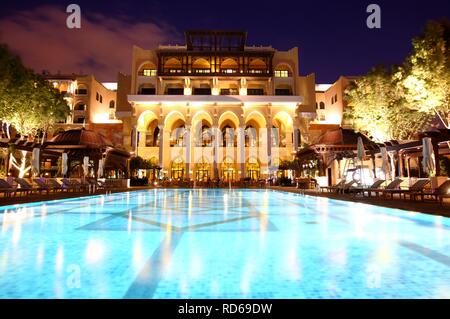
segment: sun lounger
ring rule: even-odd
[[[370,188],[363,191],[363,195],[365,195],[366,192],[370,198],[373,192],[377,196],[379,196],[379,194],[384,194],[382,193],[386,190],[391,190],[398,189],[403,181],[402,179],[398,179],[398,178],[388,184],[385,189],[381,188]]]
[[[338,193],[348,193],[351,188],[356,182],[357,181],[353,180],[352,181],[345,183],[339,188],[337,190]]]
[[[49,188],[45,188],[38,186],[39,187],[35,187],[26,180],[27,179],[21,178],[16,178],[15,180],[18,184],[20,187],[20,189],[22,189],[28,194],[35,192],[39,192],[40,194],[44,191],[46,191],[47,195],[49,192]]]
[[[434,190],[430,191],[424,190],[416,192],[410,194],[410,197],[415,200],[419,196],[423,202],[426,198],[424,197],[429,197],[433,200],[439,201],[441,205],[443,204],[443,200],[447,198],[450,198],[450,179],[448,179],[437,188]]]
[[[47,180],[47,184],[53,188],[56,191],[60,190],[61,192],[65,190],[67,191],[68,189],[64,187],[64,184],[58,182],[56,179],[52,178],[48,178]]]
[[[10,197],[12,193],[13,194],[15,195],[21,189],[18,189],[7,182],[6,180],[0,179],[0,193],[2,193],[6,196],[4,197]]]
[[[371,189],[379,189],[381,186],[385,181],[386,180],[377,180],[379,181],[375,181],[371,186],[365,187],[352,187],[349,189],[349,193],[351,193],[355,195],[358,194],[363,193]]]
[[[83,188],[83,186],[77,181],[73,179],[64,178],[62,179],[63,187],[68,191],[72,190],[73,191],[81,191]]]
[[[50,185],[46,183],[46,181],[42,178],[37,178],[33,179],[33,181],[38,187],[44,190],[47,190],[48,193],[50,190],[54,190],[53,186]]]
[[[385,196],[389,194],[392,200],[395,194],[399,194],[399,195],[401,199],[402,195],[403,195],[406,200],[406,195],[409,195],[422,192],[425,186],[431,182],[428,178],[424,179],[419,179],[408,189],[386,189],[383,191],[383,195]]]
[[[326,191],[330,192],[335,191],[342,187],[345,183],[345,180],[341,180],[341,181],[333,186],[321,186],[320,188],[321,192]]]

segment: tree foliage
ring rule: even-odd
[[[65,119],[70,110],[63,96],[56,90],[44,79],[30,70],[24,67],[19,57],[13,55],[5,45],[0,45],[0,120],[12,127],[22,136],[35,137],[39,132],[45,133],[58,121]]]
[[[413,40],[413,49],[411,54],[407,57],[405,62],[401,69],[396,75],[397,80],[401,82],[404,89],[405,97],[411,108],[424,113],[438,115],[444,125],[449,129],[450,103],[450,20],[442,20],[440,21],[430,21],[426,26],[422,34]]]
[[[449,129],[450,105],[450,21],[431,21],[427,25],[423,33],[412,41],[413,47],[412,53],[407,57],[401,66],[393,66],[389,69],[382,67],[374,68],[371,72],[355,81],[346,91],[346,99],[349,105],[344,115],[347,121],[351,122],[354,129],[366,133],[376,141],[381,142],[392,139],[400,140],[413,138],[415,134],[428,127],[437,115],[445,126]]]

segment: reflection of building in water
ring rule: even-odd
[[[234,180],[247,177],[254,179],[268,177],[278,169],[272,164],[291,159],[302,143],[308,143],[308,122],[315,117],[315,75],[299,76],[298,51],[297,47],[287,51],[278,51],[270,47],[246,46],[246,32],[208,31],[186,32],[186,45],[160,46],[156,49],[147,50],[134,46],[131,76],[119,75],[116,117],[124,122],[124,145],[137,155],[157,162],[162,168],[162,175],[175,179],[184,178],[206,179],[218,177],[227,180]]]

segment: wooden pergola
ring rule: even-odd
[[[360,133],[347,129],[339,128],[339,129],[327,131],[320,137],[317,143],[299,151],[296,156],[300,163],[300,164],[305,163],[311,160],[318,160],[319,166],[319,176],[326,176],[326,169],[331,165],[334,160],[340,161],[346,158],[356,158],[358,137],[361,137],[363,141],[365,152],[365,157],[371,159],[373,164],[375,163],[375,156],[379,151],[379,145]]]
[[[113,144],[100,134],[96,132],[82,128],[66,131],[59,134],[53,138],[41,144],[21,139],[0,139],[0,147],[9,149],[11,146],[16,150],[31,152],[36,148],[40,149],[39,156],[39,162],[42,163],[42,159],[47,159],[56,160],[61,157],[64,152],[68,157],[68,173],[75,173],[72,171],[75,167],[80,166],[85,156],[89,157],[89,160],[93,162],[94,174],[96,178],[100,159],[105,159],[104,170],[113,169],[121,169],[128,177],[128,161],[130,154],[125,150],[117,148]],[[81,170],[77,173],[81,176]]]

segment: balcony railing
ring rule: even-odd
[[[218,71],[214,71],[214,72],[210,69],[192,69],[188,70],[184,69],[163,69],[158,75],[165,76],[238,76],[261,77],[272,77],[273,73],[269,70],[250,69],[245,71],[246,70],[232,69],[223,69]]]

